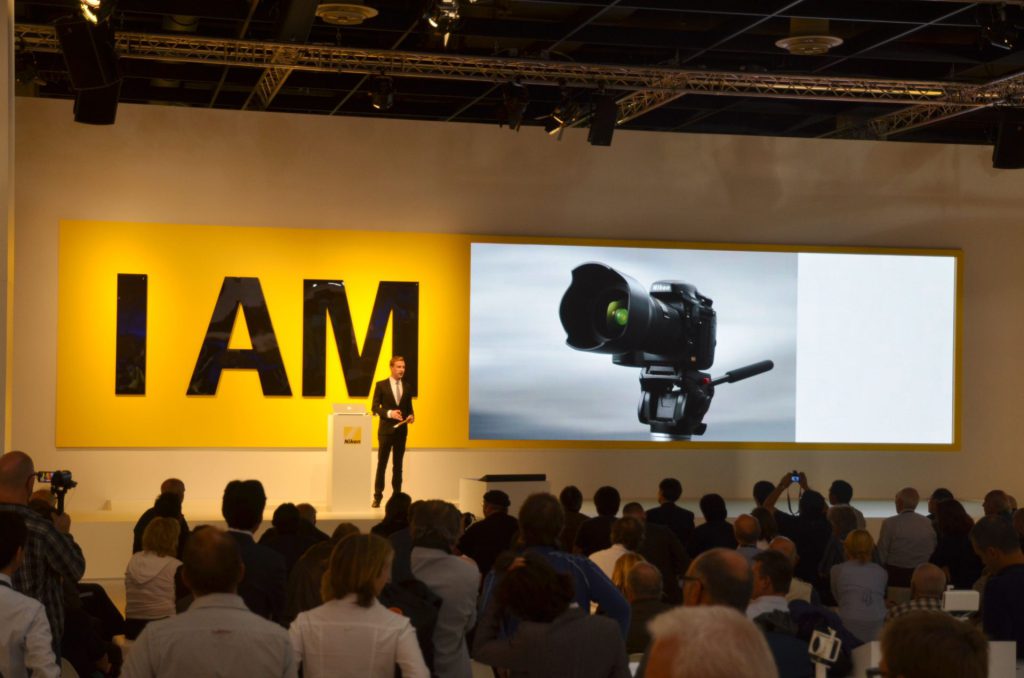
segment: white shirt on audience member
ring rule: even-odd
[[[239,595],[226,593],[214,593],[197,597],[186,612],[164,620],[149,623],[127,653],[122,678],[148,678],[194,676],[241,676],[251,678],[297,678],[297,668],[288,634],[284,628],[251,612]]]
[[[621,544],[614,544],[609,548],[594,552],[589,557],[605,574],[611,580],[614,570],[615,564],[621,556],[631,553],[626,547]]]
[[[127,566],[125,575],[126,603],[125,616],[130,619],[151,620],[160,619],[175,615],[175,574],[178,568],[182,564],[180,560],[167,556],[162,556],[150,551],[143,551],[133,554]]]
[[[746,610],[746,616],[752,620],[763,614],[775,611],[780,611],[789,614],[790,612],[786,598],[780,595],[765,595],[754,599],[750,602]]]
[[[409,619],[384,607],[375,598],[367,609],[357,605],[355,593],[329,602],[300,614],[288,629],[297,664],[301,662],[304,678],[394,678],[396,664],[400,669],[403,678],[429,678],[429,672],[422,656],[415,631]]]
[[[51,632],[44,607],[40,602],[12,589],[11,577],[0,572],[0,674],[6,678],[23,678],[30,675],[34,678],[56,678],[61,675],[53,653]]]

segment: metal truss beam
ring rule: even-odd
[[[287,78],[294,69],[289,67],[274,66],[264,69],[253,91],[249,96],[244,105],[244,109],[251,109],[258,108],[262,110],[266,110],[283,85]]]

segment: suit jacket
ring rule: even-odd
[[[285,624],[286,615],[287,580],[285,559],[272,548],[256,543],[251,535],[235,531],[228,532],[238,543],[245,568],[244,577],[238,588],[238,593],[251,611],[272,621]]]
[[[647,511],[647,523],[664,525],[672,529],[683,546],[687,547],[695,527],[694,518],[694,513],[673,503],[665,503]]]
[[[662,573],[665,601],[677,605],[682,604],[682,593],[679,583],[679,578],[684,575],[690,563],[690,558],[674,533],[666,526],[655,524],[646,524],[645,529],[645,538],[637,552]]]
[[[402,382],[402,394],[401,401],[396,403],[389,378],[376,382],[372,400],[372,412],[380,418],[378,437],[390,437],[396,435],[406,435],[408,425],[395,429],[396,420],[388,418],[387,411],[396,409],[400,410],[405,418],[414,413],[411,390],[406,382]]]

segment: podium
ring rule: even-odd
[[[327,478],[327,508],[329,512],[367,512],[372,497],[374,461],[372,446],[372,417],[368,412],[355,410],[347,412],[336,412],[328,415]]]

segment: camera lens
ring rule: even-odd
[[[599,313],[602,305],[604,307],[603,318],[595,325],[604,328],[603,333],[607,339],[613,339],[622,334],[628,322],[629,315],[628,302],[626,295],[617,290],[610,291],[612,299],[606,302],[598,302],[598,309]]]

